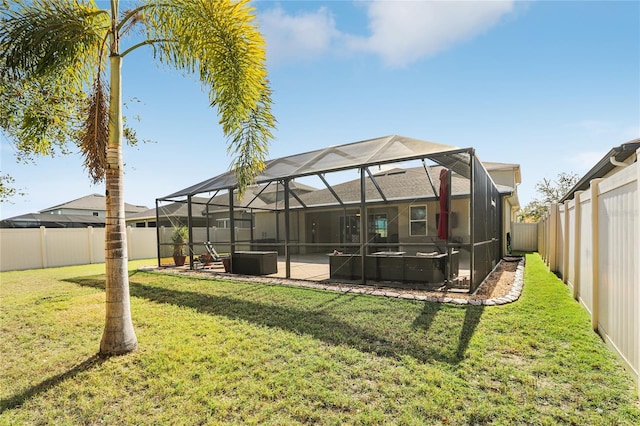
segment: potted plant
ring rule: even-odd
[[[185,262],[186,257],[185,253],[185,249],[186,243],[188,239],[188,231],[186,227],[181,225],[174,228],[172,237],[173,247],[173,256],[174,262],[176,266],[183,266]]]

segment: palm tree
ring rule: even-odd
[[[93,181],[106,181],[106,321],[99,352],[106,355],[127,353],[137,348],[137,338],[131,321],[123,192],[121,69],[123,58],[138,48],[153,48],[157,61],[187,73],[196,74],[209,92],[211,105],[217,107],[223,131],[228,138],[228,152],[235,156],[233,165],[241,193],[264,166],[264,160],[275,121],[270,111],[271,97],[265,66],[264,40],[254,25],[253,9],[243,0],[146,0],[126,11],[119,11],[119,0],[111,0],[109,9],[100,9],[93,0],[21,0],[9,2],[2,0],[0,36],[0,93],[0,124],[5,132],[15,139],[17,148],[26,155],[49,154],[64,147],[68,140],[76,142],[85,155],[85,164]],[[104,73],[108,69],[108,86]]]

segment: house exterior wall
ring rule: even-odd
[[[258,243],[265,244],[271,244],[275,243],[284,244],[285,238],[286,217],[284,212],[259,211],[254,213],[254,221],[253,240]],[[301,242],[301,236],[304,232],[304,228],[301,228],[300,219],[303,216],[300,211],[292,210],[289,217],[289,237],[291,245]],[[273,244],[270,248],[269,249],[273,248]]]
[[[407,248],[404,250],[401,246],[401,251],[413,252],[418,251],[432,250],[434,247],[433,242],[439,242],[442,246],[444,242],[438,241],[437,232],[438,225],[437,216],[440,210],[438,201],[430,201],[426,202],[405,203],[398,205],[399,243],[423,243],[428,246],[422,249],[418,248]],[[452,199],[451,206],[451,240],[461,243],[468,243],[470,239],[469,197]],[[423,237],[415,236],[410,236],[409,213],[409,207],[412,205],[426,205],[427,207],[427,236]]]
[[[444,249],[444,242],[437,239],[437,214],[439,214],[439,202],[431,200],[412,203],[381,204],[367,206],[367,216],[385,214],[387,219],[387,238],[377,238],[371,233],[367,232],[372,251],[376,251],[376,247],[382,250],[396,250],[414,253],[418,251],[433,251],[436,247],[435,242]],[[348,226],[341,217],[357,217],[360,211],[358,207],[351,206],[345,209],[339,208],[316,208],[303,211],[297,210],[291,213],[291,242],[300,244],[300,253],[329,252],[342,249],[357,251],[360,237],[360,233],[353,228],[353,238],[345,238],[341,225]],[[458,243],[468,243],[470,239],[469,198],[452,199],[452,213],[455,213],[451,226],[452,239]],[[255,239],[276,238],[275,213],[262,212],[255,215]],[[410,236],[409,207],[427,205],[427,236]],[[279,213],[279,220],[280,241],[284,241],[284,213]],[[344,246],[345,243],[355,245],[350,248]],[[422,244],[422,246],[412,246],[416,244]]]
[[[516,189],[516,184],[515,173],[514,169],[500,169],[498,170],[494,169],[488,171],[488,172],[492,179],[496,184],[508,186]]]
[[[502,214],[503,240],[502,252],[503,256],[508,253],[511,248],[512,247],[508,247],[508,242],[506,236],[508,233],[513,239],[513,235],[511,223],[513,222],[512,215],[512,206],[509,200],[509,197],[503,197],[503,210]]]
[[[257,212],[254,217],[254,238],[259,239],[277,239],[276,212]]]
[[[82,215],[86,215],[100,217],[106,217],[106,211],[104,210],[78,209],[62,208],[60,209],[42,211],[41,213],[46,214]],[[93,214],[94,212],[98,213],[97,216]]]

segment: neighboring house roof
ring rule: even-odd
[[[604,177],[610,173],[616,168],[622,166],[614,164],[613,162],[630,164],[635,161],[638,161],[636,157],[636,152],[640,147],[640,138],[638,138],[611,149],[595,166],[582,177],[566,195],[559,200],[559,204],[574,197],[575,192],[579,191],[583,191],[588,189],[593,179]]]
[[[188,217],[188,204],[185,202],[173,202],[171,203],[159,206],[159,211],[161,216],[182,217]],[[128,215],[125,220],[130,221],[156,219],[156,211],[155,207],[150,209],[146,209],[140,212]],[[192,201],[195,205],[193,212],[195,214],[200,215],[202,207],[200,207],[200,203],[205,203],[210,199],[202,197],[193,197]]]
[[[147,220],[155,220],[156,216],[156,210],[154,207],[153,209],[149,209],[136,213],[131,214],[126,216],[126,221]]]
[[[104,195],[96,194],[93,194],[73,200],[51,207],[42,210],[38,213],[45,213],[58,210],[67,209],[79,210],[96,211],[105,211],[105,201],[106,197]],[[148,209],[146,206],[136,205],[125,203],[125,213],[137,213]]]
[[[277,185],[273,183],[269,185],[256,185],[248,187],[242,199],[240,200],[234,199],[234,207],[237,209],[242,209],[250,207],[255,209],[264,208],[269,205],[275,205],[276,198],[281,198],[278,194],[284,194],[282,185]],[[205,216],[207,211],[206,204],[209,204],[208,213],[228,211],[229,199],[228,193],[224,193],[210,198],[202,197],[192,197],[192,214],[195,216]],[[188,217],[188,204],[185,202],[171,202],[171,203],[159,206],[160,215],[164,216],[179,217]],[[156,208],[127,216],[127,221],[156,219]],[[300,194],[304,194],[313,191],[317,191],[317,189],[311,186],[297,182],[291,181],[289,184],[290,191]]]
[[[247,207],[256,208],[262,208],[277,201],[282,201],[284,197],[284,190],[283,185],[275,182],[268,184],[255,185],[248,187],[242,199],[234,198],[234,206],[238,208],[243,208]],[[227,192],[209,199],[208,204],[210,205],[209,210],[211,212],[216,210],[216,208],[226,210],[229,203],[229,196]],[[299,195],[318,190],[314,187],[294,181],[289,181],[289,190]],[[202,215],[206,214],[203,208]]]
[[[251,191],[254,195],[259,193],[264,194],[278,192],[283,192],[282,186],[272,184],[262,191],[261,190],[265,185],[256,185],[248,188],[247,192]],[[305,192],[311,192],[317,190],[317,188],[295,181],[291,181],[289,185],[290,190],[295,191],[298,193]]]
[[[0,222],[0,227],[5,228],[30,228],[44,226],[50,228],[75,228],[92,226],[95,227],[105,227],[105,218],[91,215],[92,212],[99,211],[105,212],[105,196],[98,194],[92,194],[87,196],[70,201],[42,210],[37,213],[30,213],[5,219]],[[142,206],[125,203],[125,213],[127,218],[132,214],[147,210],[147,206]],[[85,210],[91,213],[83,214],[61,214],[53,213],[61,210]]]
[[[0,221],[0,228],[37,228],[41,226],[49,228],[84,228],[89,226],[96,227],[105,227],[105,218],[88,215],[72,215],[43,213],[30,213],[6,219]]]

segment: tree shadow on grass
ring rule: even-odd
[[[483,305],[477,306],[471,305],[467,305],[464,321],[460,332],[456,354],[457,357],[460,361],[464,356],[469,344],[470,340],[473,335],[485,308]]]
[[[438,303],[425,303],[423,310],[412,324],[413,328],[420,329],[428,333],[430,328],[437,322],[437,316],[443,310],[457,309],[464,312],[464,319],[452,322],[450,314],[446,317],[449,323],[445,324],[440,324],[440,330],[431,330],[432,335],[438,335],[445,336],[440,341],[439,351],[443,354],[440,358],[444,358],[451,363],[456,363],[462,360],[481,317],[484,310],[484,306],[466,305],[458,306],[454,306]]]
[[[225,296],[212,295],[199,292],[170,289],[138,283],[132,280],[129,285],[131,296],[145,299],[155,302],[191,308],[205,314],[221,316],[234,320],[242,320],[264,326],[290,331],[302,335],[309,335],[332,345],[346,345],[361,351],[398,359],[409,356],[421,362],[439,361],[456,365],[462,358],[483,310],[479,306],[451,307],[436,303],[422,302],[414,302],[424,304],[424,309],[414,322],[412,329],[410,324],[384,324],[385,328],[377,327],[369,321],[360,321],[356,318],[350,318],[351,322],[341,319],[326,307],[345,295],[330,296],[324,303],[305,309],[262,303]],[[448,311],[452,309],[456,310],[455,315],[448,315],[456,320],[447,325],[446,335],[435,343],[429,334],[435,332],[428,330],[440,310]],[[80,277],[66,280],[82,286],[104,289],[104,279]],[[460,310],[466,309],[463,320]],[[352,303],[356,298],[342,302]]]
[[[0,414],[6,411],[19,407],[30,399],[40,394],[45,392],[63,382],[74,377],[83,372],[88,371],[101,364],[108,358],[95,354],[71,368],[67,371],[51,377],[36,385],[31,387],[20,393],[4,399],[0,400]]]

